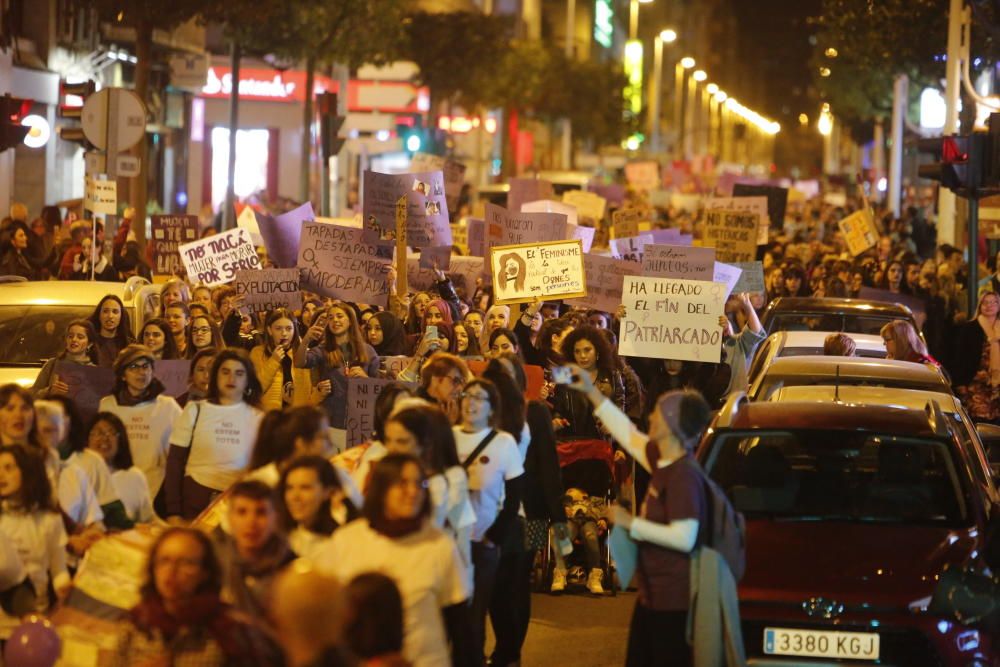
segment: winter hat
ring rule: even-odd
[[[144,358],[148,359],[151,363],[155,363],[155,357],[153,353],[147,346],[140,344],[130,344],[121,350],[113,364],[113,371],[116,377],[122,377],[127,366],[136,361]]]
[[[711,408],[699,392],[690,390],[678,390],[664,393],[656,402],[656,408],[664,421],[686,450],[691,451],[695,446],[702,435],[710,420]]]

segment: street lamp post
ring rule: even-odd
[[[651,107],[649,118],[649,126],[651,141],[651,146],[654,153],[659,153],[661,149],[660,140],[661,118],[661,99],[663,47],[664,43],[673,43],[677,38],[676,31],[667,29],[660,32],[654,39],[654,70],[651,85],[650,101]]]
[[[567,59],[574,59],[575,11],[576,0],[567,0],[567,9],[566,32],[564,48]],[[570,119],[565,117],[562,121],[562,142],[561,147],[563,168],[567,170],[571,169],[572,159],[572,127]]]
[[[696,70],[688,81],[688,97],[687,112],[689,129],[685,130],[685,159],[691,159],[697,150],[698,114],[699,101],[698,100],[698,84],[705,81],[707,74],[702,70]]]
[[[654,0],[630,0],[630,12],[629,35],[629,41],[637,39],[638,25],[638,4],[649,4]]]
[[[690,57],[683,57],[675,66],[674,120],[677,134],[674,146],[674,159],[682,159],[684,155],[684,147],[686,143],[687,128],[685,126],[685,109],[684,86],[686,71],[692,69],[695,65],[695,60]]]

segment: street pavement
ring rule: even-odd
[[[635,601],[635,593],[629,592],[615,596],[593,597],[585,593],[556,596],[535,593],[532,598],[532,618],[522,657],[522,667],[558,667],[562,666],[583,667],[619,667],[624,664],[629,622]]]

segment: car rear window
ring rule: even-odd
[[[951,526],[965,525],[968,515],[964,488],[948,444],[939,441],[868,432],[800,430],[767,432],[720,433],[712,443],[705,466],[710,476],[724,489],[736,508],[750,518],[760,517],[782,520],[798,520],[943,524]]]
[[[823,347],[783,347],[778,357],[797,356],[823,355]],[[869,349],[857,348],[854,356],[865,358],[880,358],[884,359],[886,356],[886,349]]]
[[[67,306],[33,305],[0,306],[0,364],[9,365],[40,365],[47,359],[55,356],[63,349],[65,329],[71,320],[88,318],[95,307],[91,305]]]
[[[888,388],[950,393],[950,387],[942,381],[936,381],[916,380],[904,378],[868,377],[854,377],[841,375],[836,379],[828,375],[784,375],[768,374],[762,381],[758,390],[754,396],[754,400],[765,399],[775,390],[782,387],[823,386],[831,385]]]
[[[768,333],[773,333],[779,331],[838,331],[863,334],[878,335],[885,324],[900,318],[896,317],[883,317],[836,313],[812,313],[789,312],[776,314],[769,324]]]

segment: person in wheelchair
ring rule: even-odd
[[[564,503],[570,539],[574,542],[581,540],[587,572],[587,590],[596,595],[603,595],[605,591],[602,584],[604,574],[601,564],[601,552],[599,537],[607,534],[607,522],[603,517],[605,510],[605,502],[603,498],[593,496],[578,488],[573,487],[567,489],[564,499]],[[565,590],[567,583],[567,569],[566,558],[555,543],[553,549],[555,564],[550,592],[557,593]]]

